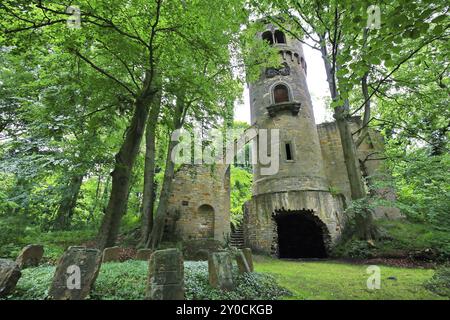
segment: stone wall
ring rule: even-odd
[[[214,239],[222,242],[230,232],[230,173],[227,166],[223,165],[207,166],[209,165],[184,165],[176,172],[172,184],[171,193],[168,206],[168,218],[166,222],[165,240],[173,240]]]
[[[342,193],[348,201],[351,199],[351,195],[349,182],[345,165],[339,131],[335,122],[330,122],[317,125],[325,171],[329,181],[331,189],[337,193]],[[369,130],[369,135],[358,148],[358,158],[365,163],[364,174],[367,176],[377,177],[385,179],[389,179],[389,176],[383,167],[383,160],[378,160],[383,157],[384,147],[384,140],[380,133],[374,130]],[[375,208],[375,217],[400,218],[401,214],[397,208],[381,207]],[[393,189],[387,187],[382,189],[376,190],[377,194],[388,200],[395,200],[395,193]],[[357,131],[361,126],[361,119],[358,117],[353,117],[351,123],[352,132]]]
[[[251,115],[251,123],[260,129],[279,129],[280,137],[279,154],[279,170],[276,174],[264,176],[260,170],[263,166],[259,164],[254,165],[253,198],[246,204],[244,222],[244,236],[246,245],[257,251],[272,254],[276,254],[278,237],[277,224],[273,217],[280,211],[298,214],[305,212],[313,213],[318,219],[319,223],[325,228],[324,236],[328,238],[327,242],[333,242],[339,237],[343,224],[343,205],[341,197],[334,197],[329,189],[329,184],[324,166],[319,136],[315,122],[312,103],[306,80],[306,68],[302,45],[298,40],[286,35],[286,43],[274,44],[280,53],[280,61],[286,68],[282,71],[275,72],[269,69],[262,73],[258,80],[249,84]],[[280,103],[275,101],[274,87],[282,85],[288,88],[289,101]],[[276,26],[267,24],[263,34],[275,30]],[[291,156],[287,157],[287,150],[289,146]],[[261,33],[257,33],[257,37],[261,37]]]
[[[274,214],[279,211],[310,211],[320,219],[327,227],[327,246],[332,245],[339,237],[345,222],[342,214],[344,204],[342,198],[333,196],[329,192],[319,191],[290,191],[284,192],[267,194],[251,197],[253,198],[244,205],[244,225],[245,245],[258,252],[269,254],[274,254],[276,249],[277,241],[276,223],[273,218]]]

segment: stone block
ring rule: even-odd
[[[15,289],[17,283],[21,276],[20,268],[18,264],[11,260],[5,259],[0,259],[0,298],[4,298],[13,293]]]
[[[88,296],[97,277],[100,269],[102,258],[101,251],[96,249],[88,249],[84,247],[69,247],[69,249],[64,253],[59,262],[55,272],[49,292],[50,299],[57,300],[83,300]]]
[[[178,249],[167,249],[165,250],[159,250],[152,253],[149,263],[149,273],[146,294],[146,299],[151,300],[184,300],[185,291],[184,284],[184,270],[183,257],[181,253]]]
[[[189,240],[183,241],[183,256],[185,260],[192,261],[207,261],[210,253],[216,252],[222,248],[222,244],[219,241],[211,239],[196,239],[194,240]]]
[[[148,261],[150,258],[150,257],[153,252],[153,250],[151,249],[140,249],[139,251],[138,249],[136,256],[136,260]]]
[[[245,257],[250,270],[250,272],[254,272],[254,268],[253,259],[252,250],[249,248],[243,248],[242,251]]]
[[[116,262],[120,261],[120,258],[121,248],[117,246],[113,247],[105,248],[103,252],[102,263],[109,262]]]
[[[236,260],[238,268],[240,273],[249,273],[254,271],[251,249],[247,248],[240,250],[236,253]]]
[[[24,247],[18,256],[16,260],[16,262],[19,266],[20,268],[33,267],[38,266],[43,256],[44,252],[44,247],[41,245],[35,245],[31,244]]]
[[[210,254],[208,261],[209,281],[210,285],[215,288],[219,288],[223,290],[232,290],[234,287],[232,271],[232,262],[231,255],[227,252],[216,252]]]

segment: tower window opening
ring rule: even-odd
[[[290,142],[289,142],[285,144],[286,158],[287,161],[290,161],[294,160],[293,157],[292,146]]]
[[[280,44],[284,44],[286,43],[286,39],[284,33],[281,31],[280,30],[276,30],[274,36],[275,34],[275,39],[276,43]]]
[[[297,63],[300,64],[300,58],[298,54],[296,53],[295,52],[294,56]]]
[[[284,85],[280,85],[282,84],[278,85],[274,88],[274,102],[277,103],[289,102],[289,92],[288,88]]]
[[[274,40],[273,35],[271,31],[267,31],[262,34],[262,39],[266,41],[271,45],[275,44],[274,43]]]
[[[292,52],[291,51],[287,51],[286,54],[287,58],[291,61],[294,61],[293,58]]]

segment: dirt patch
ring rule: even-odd
[[[336,260],[341,262],[353,264],[370,265],[384,265],[396,267],[409,268],[419,268],[434,269],[438,264],[435,262],[431,262],[416,260],[409,258],[372,258],[368,259],[344,259]]]

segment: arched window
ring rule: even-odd
[[[295,52],[294,56],[297,63],[300,64],[300,58],[298,54],[296,53]]]
[[[262,34],[262,39],[266,41],[271,45],[273,45],[274,41],[273,35],[271,31],[267,31]]]
[[[275,34],[275,39],[276,43],[280,44],[284,44],[286,43],[286,39],[284,33],[281,31],[280,30],[276,30],[274,36]]]
[[[274,101],[276,103],[290,102],[289,95],[289,91],[287,87],[284,85],[280,84],[276,86],[275,87],[273,91]]]

